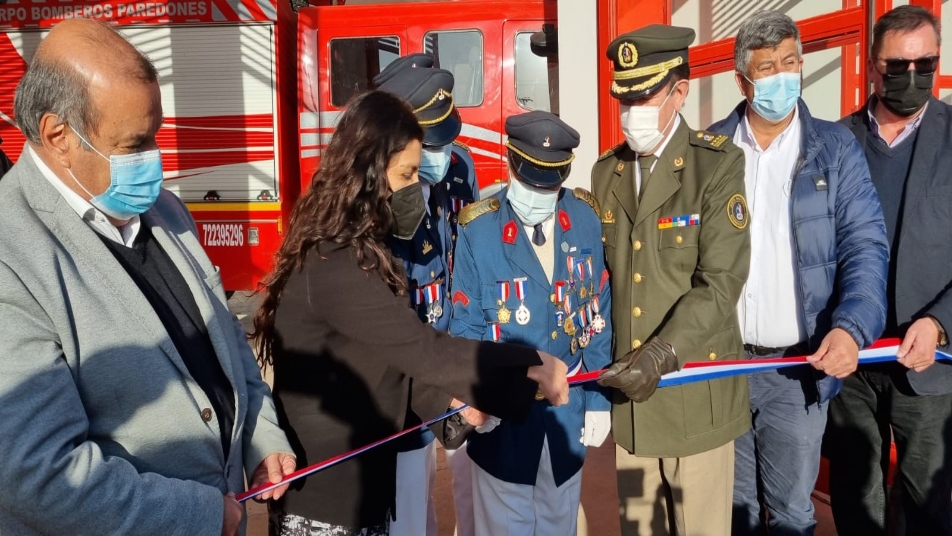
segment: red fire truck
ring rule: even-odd
[[[9,0],[0,7],[0,132],[6,152],[16,160],[25,140],[14,125],[12,106],[14,88],[47,28],[66,18],[87,17],[110,21],[155,62],[159,72],[166,123],[159,133],[167,188],[181,196],[196,219],[203,244],[221,271],[228,290],[251,290],[268,270],[296,197],[309,182],[344,104],[355,94],[367,88],[371,78],[397,56],[422,51],[434,54],[440,67],[450,70],[457,80],[454,95],[464,122],[460,140],[471,148],[481,187],[504,180],[504,117],[530,109],[553,110],[580,130],[583,141],[570,182],[587,185],[587,168],[599,153],[622,140],[615,99],[607,98],[612,66],[602,52],[617,34],[651,23],[670,23],[697,28],[699,44],[691,49],[692,88],[685,114],[691,125],[701,127],[726,114],[740,98],[733,85],[732,35],[748,13],[762,6],[755,0],[591,0],[463,0],[407,3],[391,0],[218,0]],[[892,0],[804,0],[789,10],[801,27],[806,58],[805,96],[816,115],[833,120],[860,105],[867,94],[865,64],[870,21],[893,6]],[[529,37],[540,30],[561,38],[559,45],[534,50]],[[952,77],[939,76],[940,96],[952,86]],[[912,1],[940,13],[940,0]]]

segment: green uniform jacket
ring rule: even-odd
[[[592,169],[592,187],[600,205],[606,264],[611,274],[614,336],[613,359],[618,361],[653,335],[673,346],[681,366],[690,361],[744,359],[743,346],[736,316],[736,305],[748,275],[750,258],[749,216],[744,195],[744,154],[727,137],[689,129],[683,119],[656,162],[639,203],[635,191],[636,154],[624,143],[603,155]],[[682,457],[707,451],[730,442],[750,428],[750,418],[747,377],[741,376],[658,389],[648,401],[636,405],[619,391],[614,392],[612,432],[616,443],[635,455],[654,457]]]

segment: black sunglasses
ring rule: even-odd
[[[885,64],[886,68],[883,74],[890,75],[900,75],[905,74],[908,70],[910,62],[913,65],[916,72],[921,75],[929,75],[934,73],[938,67],[940,57],[937,55],[933,56],[927,56],[915,59],[893,58],[880,58]]]

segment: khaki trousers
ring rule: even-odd
[[[634,456],[616,444],[616,462],[621,533],[627,536],[729,536],[731,528],[731,515],[734,478],[734,445],[730,443],[712,450],[681,458],[655,458]]]

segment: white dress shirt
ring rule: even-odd
[[[681,120],[679,113],[676,113],[673,126],[667,136],[663,140],[652,154],[657,159],[652,163],[651,170],[652,172],[663,151],[666,147],[673,135],[677,130]],[[635,190],[636,194],[640,195],[641,185],[642,185],[641,168],[640,164],[635,166]]]
[[[745,181],[750,219],[751,248],[750,273],[737,307],[741,333],[744,343],[767,347],[787,347],[806,340],[806,333],[800,311],[791,224],[792,216],[791,189],[801,151],[801,130],[797,110],[790,124],[765,150],[758,145],[746,115],[734,134],[733,142],[743,150],[746,158]]]
[[[94,230],[101,235],[113,241],[124,245],[128,247],[132,246],[140,228],[140,216],[135,216],[119,228],[113,225],[102,212],[63,183],[59,178],[38,156],[32,148],[28,146],[30,155],[43,175],[62,196],[72,209]]]

